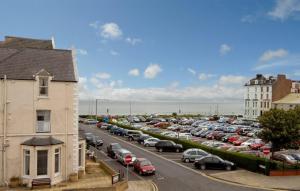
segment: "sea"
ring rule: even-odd
[[[191,114],[214,115],[214,114],[221,115],[236,115],[243,114],[244,109],[243,100],[234,101],[230,102],[205,102],[183,101],[126,101],[104,100],[97,100],[97,105],[95,100],[79,100],[79,115],[95,115],[97,109],[97,115],[107,115],[105,114],[114,115],[137,115],[160,114],[170,114],[174,113],[181,114]]]

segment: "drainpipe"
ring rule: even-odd
[[[67,91],[67,85],[66,83],[65,90],[65,100],[66,98],[65,105],[65,125],[66,123],[65,130],[65,180],[67,181],[68,176],[67,172],[68,156],[68,106]]]
[[[3,143],[2,147],[3,152],[2,156],[3,176],[3,181],[7,187],[7,184],[8,186],[6,171],[6,146],[7,148],[6,141],[7,137],[6,133],[7,127],[7,79],[6,75],[4,75],[3,86],[3,101],[4,105],[3,120]]]

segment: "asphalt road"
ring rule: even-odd
[[[230,184],[220,181],[215,180],[202,175],[196,172],[191,168],[184,167],[179,164],[170,161],[166,159],[164,155],[172,155],[172,153],[165,153],[161,156],[159,156],[154,152],[149,151],[141,149],[140,147],[136,146],[129,142],[120,140],[120,138],[109,135],[106,131],[101,130],[95,127],[82,124],[80,124],[80,131],[91,132],[96,135],[100,136],[104,140],[103,150],[101,155],[102,159],[109,163],[114,169],[118,170],[122,170],[126,173],[126,168],[124,167],[116,161],[105,156],[106,145],[113,142],[121,143],[121,146],[129,150],[137,156],[149,159],[153,163],[156,168],[156,175],[152,176],[140,176],[136,173],[132,171],[132,168],[130,168],[129,175],[129,180],[138,180],[140,179],[151,180],[156,183],[160,191],[227,191],[249,191],[260,190],[257,189],[245,187],[238,185]]]

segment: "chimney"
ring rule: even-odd
[[[286,75],[284,74],[278,74],[277,76],[277,80],[285,80],[286,79]]]
[[[262,78],[263,75],[261,74],[256,74],[256,77],[257,79]]]

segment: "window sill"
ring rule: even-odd
[[[38,96],[38,99],[49,99],[49,96]]]

